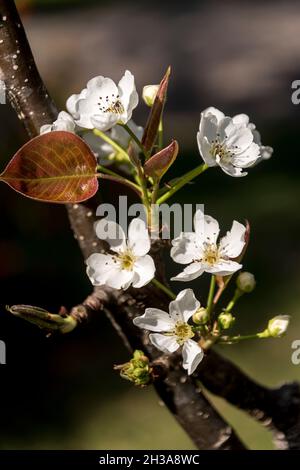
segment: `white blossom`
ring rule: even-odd
[[[97,286],[106,285],[118,289],[126,289],[131,285],[137,288],[143,287],[153,279],[155,271],[155,267],[154,262],[151,256],[147,254],[150,249],[150,237],[145,223],[142,219],[136,218],[129,224],[127,241],[123,230],[119,225],[114,222],[103,219],[96,224],[96,233],[99,238],[107,241],[110,246],[111,253],[104,254],[100,253],[93,254],[86,260],[87,268],[87,273],[93,285]]]
[[[193,316],[200,306],[200,302],[196,299],[192,289],[185,289],[179,293],[174,301],[170,302],[169,307],[169,313],[163,311],[155,308],[147,308],[142,316],[136,317],[133,321],[136,326],[154,332],[149,335],[149,339],[154,346],[165,353],[172,353],[182,346],[183,368],[187,370],[188,374],[192,374],[195,370],[203,358],[203,351],[196,341],[192,340],[195,335],[192,328],[188,323],[189,319]]]
[[[51,124],[48,124],[41,126],[40,130],[40,134],[42,134],[47,133],[53,131],[62,131],[75,132],[75,124],[73,118],[67,112],[63,111],[61,111],[58,115],[56,120]]]
[[[147,106],[152,107],[154,103],[157,93],[159,89],[159,85],[147,85],[143,87],[142,97]]]
[[[225,116],[224,113],[215,108],[211,107],[203,111],[201,115],[199,130],[197,134],[197,140],[200,153],[205,163],[209,166],[220,166],[223,171],[230,176],[239,177],[248,174],[242,170],[252,166],[261,158],[268,159],[267,155],[271,156],[272,148],[261,146],[260,136],[253,123],[249,123],[249,117],[245,114],[241,114],[231,117]]]
[[[68,110],[72,115],[77,125],[81,127],[91,129],[96,128],[100,130],[105,131],[111,128],[118,123],[126,124],[131,118],[133,109],[138,105],[138,96],[135,85],[134,76],[127,69],[117,86],[112,79],[101,76],[95,77],[88,82],[86,88],[82,90],[80,94],[73,94],[67,101],[66,106]]]
[[[271,336],[275,337],[279,337],[283,336],[289,326],[290,318],[288,315],[278,315],[270,320],[268,324],[268,331]]]
[[[201,210],[197,210],[194,217],[194,226],[195,232],[182,232],[179,237],[172,241],[171,256],[176,263],[189,265],[184,270],[171,280],[186,281],[190,281],[197,278],[205,272],[215,275],[225,276],[233,273],[242,268],[242,265],[233,260],[241,254],[245,243],[245,226],[236,221],[233,222],[231,230],[218,242],[219,228],[218,222],[210,216],[204,215]]]

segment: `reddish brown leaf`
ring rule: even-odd
[[[6,183],[16,191],[27,197],[41,201],[59,203],[77,203],[91,198],[96,192],[98,188],[98,181],[96,175],[96,158],[86,143],[79,137],[72,133],[63,131],[54,131],[35,137],[18,150],[0,176],[0,180]]]
[[[144,170],[146,175],[151,177],[160,179],[169,168],[175,160],[178,154],[179,147],[177,141],[173,140],[171,144],[154,155],[147,160],[144,166]]]
[[[151,109],[148,121],[143,134],[142,143],[146,151],[150,153],[153,147],[156,140],[160,119],[162,114],[166,98],[169,80],[170,75],[171,71],[170,66],[166,73],[161,82],[153,105]]]

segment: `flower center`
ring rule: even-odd
[[[229,150],[224,142],[219,142],[219,136],[216,140],[212,140],[211,144],[210,153],[213,157],[217,157],[218,156],[223,163],[229,163],[234,154],[233,152]]]
[[[220,257],[218,247],[214,244],[209,243],[205,243],[204,246],[204,250],[202,258],[202,262],[206,263],[210,265],[214,265],[215,264],[219,261]]]
[[[177,321],[175,325],[174,334],[175,334],[177,338],[177,342],[181,345],[187,340],[195,336],[190,325],[184,322]]]
[[[119,95],[116,95],[116,97],[113,93],[111,96],[100,96],[99,98],[99,102],[97,103],[101,112],[106,113],[121,114],[124,112],[124,108],[119,98]]]
[[[121,253],[118,257],[119,260],[121,265],[121,269],[131,271],[133,270],[134,264],[136,260],[136,258],[133,253],[129,250],[128,250],[123,253]]]

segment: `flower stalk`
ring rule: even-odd
[[[188,183],[201,174],[209,168],[207,164],[201,164],[181,177],[175,184],[162,195],[158,198],[157,203],[159,205],[165,202],[178,191]]]

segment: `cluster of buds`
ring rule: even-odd
[[[132,357],[129,362],[119,365],[117,365],[113,368],[120,371],[120,376],[125,379],[132,382],[137,386],[141,386],[142,387],[148,385],[152,380],[152,367],[150,366],[150,362],[147,356],[140,350],[135,350]]]

